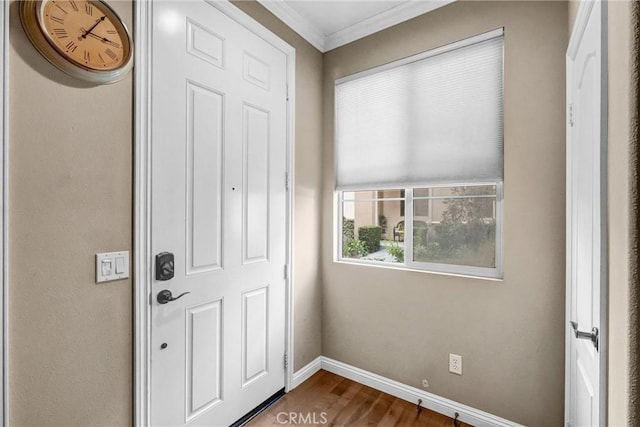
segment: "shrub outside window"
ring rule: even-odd
[[[342,220],[340,227],[340,260],[359,263],[491,277],[499,277],[501,270],[502,205],[501,200],[502,185],[498,182],[486,185],[465,185],[426,187],[384,190],[372,190],[340,193],[340,209]]]

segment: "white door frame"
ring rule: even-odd
[[[3,25],[3,31],[0,31],[0,100],[0,133],[2,140],[0,168],[0,190],[2,194],[0,202],[2,206],[0,217],[1,242],[0,249],[0,267],[2,272],[0,290],[0,321],[3,325],[0,329],[0,339],[2,343],[2,352],[0,352],[0,419],[3,426],[8,425],[8,415],[9,411],[8,400],[8,285],[8,179],[9,118],[9,19],[10,1],[3,1],[0,10],[0,21]]]
[[[608,407],[608,308],[608,246],[607,183],[608,109],[608,82],[607,61],[608,55],[607,42],[608,38],[607,11],[607,0],[598,1],[588,0],[581,0],[571,35],[566,55],[567,71],[566,89],[567,93],[566,103],[567,119],[566,133],[567,149],[566,155],[567,163],[566,187],[567,191],[567,219],[573,222],[575,218],[571,218],[571,202],[570,191],[572,183],[570,164],[571,158],[571,121],[569,104],[572,96],[571,91],[572,79],[569,70],[569,64],[576,56],[578,47],[586,29],[589,17],[594,7],[602,7],[601,24],[601,68],[600,165],[600,224],[598,224],[601,240],[600,311],[599,340],[598,344],[599,364],[599,423],[603,426],[607,425]],[[569,420],[569,411],[571,399],[570,376],[570,348],[573,331],[569,324],[571,313],[571,278],[570,274],[571,264],[571,229],[567,226],[566,235],[567,261],[566,269],[567,273],[566,292],[565,325],[565,426]]]
[[[151,121],[151,71],[152,12],[153,2],[149,0],[135,1],[135,100],[134,227],[134,289],[135,297],[134,308],[135,312],[134,341],[134,383],[135,425],[142,427],[150,424],[150,331],[151,325],[150,310],[152,275],[153,266],[151,248],[151,153],[152,147],[150,139]],[[286,284],[285,342],[288,361],[285,377],[285,390],[290,391],[293,383],[293,293],[293,201],[294,177],[293,173],[295,108],[295,49],[231,3],[225,0],[204,0],[283,52],[287,58],[287,79],[288,95],[287,118],[287,167],[288,177],[287,208],[287,258],[288,272]]]

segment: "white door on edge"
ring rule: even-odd
[[[567,71],[569,118],[567,137],[567,310],[567,374],[566,424],[572,426],[601,426],[601,388],[603,384],[600,370],[602,353],[601,326],[601,285],[606,282],[606,258],[604,254],[606,212],[603,208],[604,204],[606,177],[603,173],[605,142],[602,138],[604,109],[601,101],[603,90],[603,63],[607,61],[602,56],[602,10],[605,5],[601,1],[581,3],[581,14],[587,26],[575,25],[585,31],[574,31],[568,52]]]
[[[170,257],[156,258],[151,300],[151,425],[183,425],[228,426],[284,387],[285,321],[285,274],[287,224],[286,175],[287,105],[287,55],[205,0],[173,1],[162,0],[152,2],[152,173],[152,254],[173,253],[173,269]],[[174,277],[164,281],[158,279],[174,270]]]

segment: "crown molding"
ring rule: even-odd
[[[403,22],[451,3],[456,0],[411,0],[375,15],[344,29],[328,35],[325,38],[325,51],[331,50]]]
[[[451,3],[456,0],[411,0],[358,22],[353,25],[339,31],[329,34],[325,34],[320,30],[309,20],[301,15],[283,0],[258,0],[259,3],[281,20],[317,49],[323,53],[367,36],[441,7]]]
[[[265,0],[258,0],[258,2],[297,33],[317,49],[321,52],[325,53],[325,36],[315,25],[305,18],[283,1]]]

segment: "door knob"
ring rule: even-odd
[[[569,321],[572,327],[576,338],[579,339],[586,339],[591,341],[596,349],[598,350],[599,339],[598,334],[599,336],[599,331],[597,327],[593,327],[591,333],[578,330],[578,323],[574,321]]]
[[[166,304],[173,301],[177,300],[185,295],[191,293],[189,292],[185,292],[181,294],[176,297],[173,297],[172,292],[169,290],[164,290],[160,291],[157,296],[157,302],[160,304]]]

